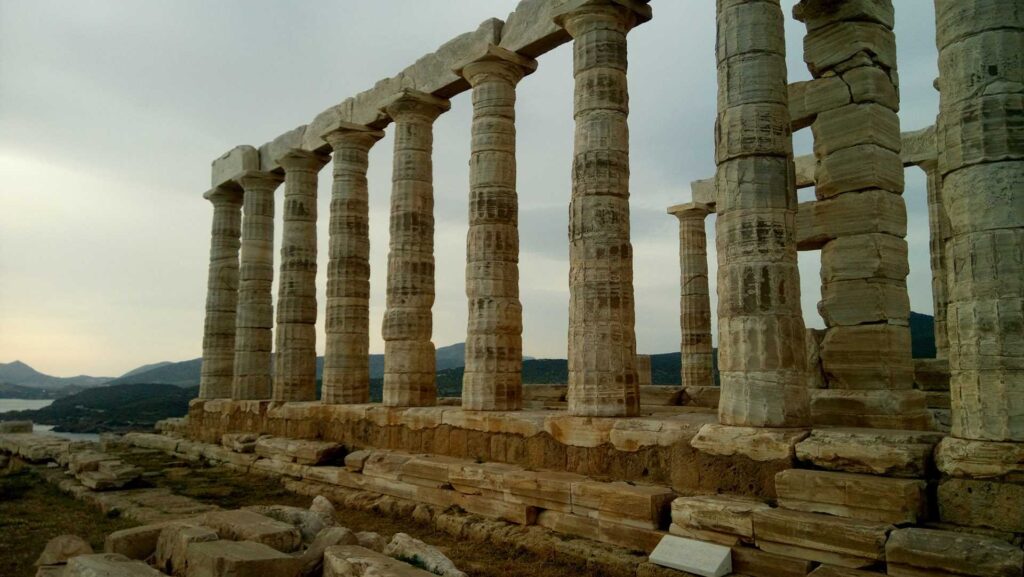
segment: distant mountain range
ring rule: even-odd
[[[0,398],[9,392],[12,397],[19,392],[26,395],[24,388],[60,391],[61,396],[89,387],[132,384],[163,384],[187,387],[199,385],[201,358],[178,362],[159,362],[136,368],[119,377],[102,377],[80,376],[64,378],[43,374],[19,361],[0,365],[0,385],[14,385],[23,389],[0,388]],[[464,364],[465,343],[458,343],[436,349],[436,365],[438,373],[438,384],[442,391],[450,392],[457,382],[461,388],[462,368]],[[539,359],[525,358],[523,366],[523,383],[543,384],[548,383],[564,383],[567,379],[567,361],[563,359]],[[934,319],[929,315],[911,313],[912,352],[915,358],[935,357],[935,347],[933,331]],[[680,357],[678,353],[652,354],[652,379],[655,384],[675,384],[679,382]],[[380,354],[370,355],[370,377],[375,381],[383,378],[384,356]],[[317,380],[322,378],[323,358],[317,357]],[[24,395],[15,398],[32,398]]]

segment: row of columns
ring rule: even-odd
[[[315,400],[316,247],[316,175],[329,156],[292,149],[276,160],[282,172],[248,172],[207,194],[214,208],[200,398],[269,399],[280,402]],[[650,17],[647,5],[601,0],[582,4],[558,15],[556,21],[574,38],[576,140],[570,218],[570,270],[569,412],[589,416],[634,415],[639,409],[635,348],[631,245],[629,240],[626,34],[636,23]],[[537,67],[534,61],[494,46],[457,70],[473,87],[473,114],[466,289],[469,310],[463,404],[470,410],[514,410],[522,408],[522,313],[518,284],[518,209],[515,155],[515,89],[518,82]],[[431,340],[434,293],[433,122],[451,106],[447,100],[405,89],[381,109],[395,125],[386,308],[382,331],[385,344],[384,405],[402,407],[436,404],[435,351]],[[323,403],[368,403],[369,399],[369,256],[367,172],[369,150],[384,134],[365,126],[340,123],[321,136],[332,148],[334,163],[330,223]],[[271,285],[273,280],[274,191],[285,182],[283,234],[275,336]]]

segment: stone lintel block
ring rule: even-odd
[[[787,508],[886,523],[915,523],[926,511],[926,482],[915,479],[896,479],[860,474],[800,469],[790,469],[776,474],[775,481],[780,506]]]
[[[813,149],[816,156],[823,157],[842,149],[865,144],[872,144],[899,153],[901,144],[900,122],[896,112],[882,105],[871,103],[855,103],[821,112],[811,126],[814,137]]]
[[[448,41],[433,52],[422,57],[413,64],[403,70],[399,75],[403,80],[403,87],[414,89],[446,100],[470,88],[468,82],[454,71],[459,65],[484,52],[491,46],[499,44],[503,25],[502,21],[494,17],[483,22],[476,30],[462,34]]]
[[[165,577],[164,574],[150,567],[141,561],[129,559],[123,555],[112,553],[101,553],[103,554],[82,555],[69,559],[63,571],[64,577]]]
[[[305,124],[296,128],[286,132],[259,147],[260,159],[260,170],[264,172],[273,172],[282,173],[283,169],[280,163],[280,159],[285,155],[294,150],[303,148],[303,144],[307,127]]]
[[[861,192],[844,194],[828,199],[800,203],[797,214],[796,237],[798,250],[819,250],[828,243],[841,237],[850,237],[859,235],[880,234],[900,239],[907,235],[907,218],[905,204],[901,196],[884,190],[866,190]]]
[[[953,477],[972,479],[990,479],[1024,483],[1024,443],[1016,442],[1003,442],[981,441],[946,437],[939,444],[935,452],[936,465],[940,471]]]
[[[910,389],[913,383],[913,365],[910,350],[910,332],[908,326],[892,324],[870,324],[866,325],[834,327],[828,330],[820,348],[822,365],[827,380],[832,388],[863,390],[894,389]]]
[[[810,72],[816,77],[864,52],[870,55],[872,61],[890,70],[897,68],[895,38],[892,30],[884,25],[870,22],[839,22],[820,28],[809,33],[804,38],[804,60]]]
[[[983,527],[1007,532],[1024,533],[1024,484],[1009,483],[985,480],[973,480],[952,478],[944,480],[939,486],[938,493],[939,517],[943,522],[972,527]]]
[[[328,547],[325,551],[323,560],[323,577],[347,577],[355,575],[372,575],[392,577],[435,577],[434,574],[372,550],[356,545],[340,545]]]
[[[714,212],[717,201],[717,192],[716,179],[712,176],[711,178],[692,181],[690,184],[693,202],[707,206],[711,212]],[[671,207],[668,213],[672,213]]]
[[[899,153],[873,144],[863,144],[842,149],[832,153],[819,160],[815,171],[816,195],[818,199],[830,198],[843,193],[874,189],[881,189],[896,193],[902,193],[904,189],[904,170],[902,160]]]
[[[231,183],[240,176],[247,172],[260,170],[260,153],[255,147],[247,145],[237,146],[212,162],[212,175],[211,184],[214,189]]]
[[[675,536],[665,536],[650,555],[650,562],[665,567],[692,574],[708,577],[723,577],[733,571],[731,551],[729,547]]]
[[[808,429],[788,429],[732,426],[715,424],[705,424],[690,442],[691,446],[698,450],[712,455],[725,456],[740,455],[756,461],[792,460],[795,454],[794,447],[809,435]]]
[[[515,10],[506,17],[501,33],[499,46],[530,58],[535,58],[561,45],[571,41],[571,36],[561,27],[554,23],[552,11],[559,3],[548,0],[523,0],[516,6]]]
[[[908,567],[913,569],[933,571],[937,573],[979,577],[1019,577],[1024,569],[1024,551],[1001,540],[967,533],[915,528],[894,530],[886,544],[886,559],[888,563]]]
[[[948,395],[950,388],[950,367],[948,359],[940,358],[914,358],[915,387],[925,391],[944,392]]]
[[[916,390],[858,390],[823,389],[811,391],[810,404],[812,423],[816,426],[833,426],[912,430],[932,430],[932,419],[927,407],[927,397],[924,392]]]
[[[797,444],[795,449],[798,460],[828,470],[911,478],[921,478],[929,472],[934,446],[945,436],[939,432],[845,428],[815,429],[807,439]]]
[[[768,504],[758,499],[726,495],[679,497],[672,502],[671,511],[673,524],[683,527],[728,534],[746,538],[753,538],[752,514],[756,511],[771,509]]]
[[[763,541],[790,545],[806,549],[875,560],[880,560],[884,558],[886,540],[889,532],[893,527],[887,523],[883,523],[838,517],[828,515],[780,509],[753,512],[753,525],[755,538],[759,545]]]
[[[676,496],[672,490],[666,487],[647,485],[639,485],[623,482],[605,482],[590,480],[571,483],[571,495],[572,513],[591,517],[595,511],[600,514],[608,513],[615,517],[634,519],[653,524],[653,529],[667,524],[669,505]]]
[[[739,575],[747,575],[751,577],[805,577],[810,572],[814,565],[811,561],[788,556],[773,554],[753,547],[733,547],[732,553],[733,567],[734,572]]]
[[[802,0],[793,7],[793,18],[805,24],[808,30],[812,31],[837,22],[854,21],[874,22],[885,26],[891,30],[894,26],[895,17],[893,5],[891,0],[853,0],[837,3],[830,0]]]
[[[852,101],[851,90],[839,75],[809,80],[789,84],[788,90],[790,114],[793,132],[812,125],[818,115],[826,111],[843,107]]]
[[[201,517],[199,524],[215,530],[222,539],[245,541],[251,541],[263,544],[282,552],[288,553],[296,550],[301,545],[301,537],[299,531],[293,526],[247,510],[228,510],[208,513]]]
[[[275,577],[299,577],[303,565],[300,559],[283,553],[261,543],[246,541],[210,541],[189,543],[186,555],[189,576],[202,577],[261,577],[273,575]]]

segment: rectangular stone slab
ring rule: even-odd
[[[302,564],[300,559],[287,555],[263,544],[246,541],[208,541],[188,544],[186,556],[188,577],[297,577],[301,574]]]
[[[756,511],[753,515],[753,525],[755,538],[759,545],[762,540],[776,543],[787,544],[803,548],[877,560],[884,558],[885,543],[892,526],[888,524],[780,509],[766,511]]]
[[[989,528],[1007,532],[1024,533],[1024,485],[986,480],[952,479],[943,480],[939,486],[937,497],[939,508],[939,517],[944,522],[965,526]]]
[[[665,536],[650,555],[649,562],[659,565],[705,577],[721,577],[732,572],[731,548],[723,546],[674,536]]]
[[[813,565],[811,561],[786,556],[778,555],[750,547],[734,547],[732,551],[733,570],[740,575],[748,575],[752,577],[805,577],[811,569]]]
[[[258,171],[260,167],[260,156],[258,150],[250,145],[237,146],[212,162],[211,179],[212,188],[215,188],[229,183],[242,174],[249,171]]]
[[[672,522],[677,525],[696,529],[730,534],[749,538],[753,537],[752,515],[754,511],[767,510],[771,508],[768,504],[756,499],[724,495],[679,497],[671,503]]]
[[[958,532],[951,532],[929,529],[909,528],[894,530],[886,545],[886,559],[890,564],[903,565],[916,569],[943,571],[973,577],[1019,577],[1024,569],[1024,550],[997,539]]]
[[[928,471],[934,447],[944,436],[939,432],[844,428],[815,429],[809,437],[796,445],[796,459],[825,469],[849,472],[915,478],[921,477]]]
[[[324,554],[323,571],[323,577],[349,577],[365,575],[370,575],[394,577],[435,577],[433,574],[382,554],[356,545],[340,545],[327,548]]]
[[[242,510],[208,512],[202,517],[201,524],[216,530],[219,536],[223,539],[251,541],[264,544],[281,552],[291,552],[296,550],[301,542],[300,532],[293,526],[250,511]]]
[[[925,494],[926,482],[919,480],[886,478],[877,476],[812,470],[790,469],[777,474],[775,480],[777,493],[781,506],[807,511],[893,523],[914,523],[925,512],[926,500]],[[789,501],[798,501],[797,507],[790,507]]]
[[[162,573],[137,560],[131,560],[120,554],[105,553],[101,554],[77,556],[69,560],[63,573],[65,577],[165,577]]]
[[[580,515],[579,509],[612,513],[617,516],[652,522],[657,527],[666,515],[669,503],[675,498],[675,493],[667,487],[640,485],[635,485],[624,482],[614,482],[610,483],[588,480],[574,483],[571,488],[573,512]]]

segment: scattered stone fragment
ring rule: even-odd
[[[292,525],[300,531],[303,542],[309,543],[325,528],[336,524],[332,516],[327,516],[314,511],[291,506],[277,505],[257,505],[244,507],[244,510],[251,511],[278,521]]]
[[[186,523],[171,523],[160,532],[154,557],[154,565],[159,569],[171,575],[185,575],[187,552],[189,544],[219,540],[217,532],[209,528]]]
[[[437,577],[431,573],[385,555],[356,545],[331,546],[325,551],[323,577]]]
[[[323,530],[315,537],[307,550],[303,552],[300,558],[302,563],[302,575],[306,577],[320,576],[322,572],[324,552],[329,547],[339,545],[361,545],[357,536],[348,529],[343,527],[328,527]]]
[[[388,544],[388,540],[378,533],[365,531],[356,533],[356,535],[358,542],[357,544],[365,548],[381,553],[383,553]]]
[[[384,554],[399,560],[409,561],[434,573],[446,577],[466,577],[465,573],[457,569],[452,561],[437,548],[403,533],[396,533],[384,551]]]
[[[187,555],[188,577],[298,577],[301,570],[301,560],[259,543],[248,541],[215,541],[193,543],[188,546]]]
[[[301,534],[296,527],[247,510],[233,510],[231,511],[219,511],[208,513],[202,517],[201,524],[212,528],[217,531],[221,539],[253,541],[267,545],[279,551],[286,552],[296,551],[301,542]]]
[[[75,535],[66,534],[54,538],[47,542],[46,546],[34,565],[39,566],[65,564],[68,559],[80,555],[88,555],[94,552],[90,544],[81,538]]]
[[[69,559],[63,577],[165,577],[162,573],[140,561],[131,559],[119,554],[105,553],[101,554],[83,555]]]

